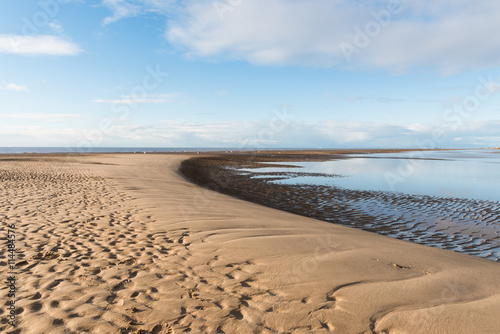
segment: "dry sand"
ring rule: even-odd
[[[7,245],[2,243],[0,303],[0,332],[19,333],[317,333],[500,333],[500,265],[490,261],[410,243],[294,215],[246,202],[201,188],[186,181],[177,171],[179,163],[189,156],[175,155],[92,155],[81,157],[48,156],[41,158],[0,156],[0,215],[2,240],[7,237],[7,224],[16,224],[17,265],[15,269],[17,328],[8,324]]]

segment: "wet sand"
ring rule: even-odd
[[[178,174],[180,162],[191,157],[187,155],[118,155],[0,157],[2,238],[6,236],[6,224],[16,225],[16,328],[6,323],[8,288],[4,283],[0,290],[0,331],[10,333],[326,333],[494,333],[500,329],[498,314],[500,307],[500,264],[470,256],[423,246],[268,208],[196,186]],[[2,247],[1,277],[7,276],[7,248]]]
[[[270,166],[280,167],[280,162],[288,162],[309,160],[323,160],[327,157],[302,154],[290,154],[283,158],[276,156],[270,157],[266,154],[249,157],[239,156],[217,156],[209,158],[197,158],[183,162],[182,170],[186,176],[201,185],[208,185],[217,190],[247,200],[304,216],[360,229],[421,244],[459,252],[495,261],[500,263],[500,203],[493,201],[396,193],[379,191],[352,190],[333,186],[315,185],[301,185],[273,183],[284,178],[307,176],[334,178],[343,176],[339,175],[300,172],[300,167],[293,172],[268,172]],[[268,171],[263,174],[258,170],[263,167]],[[336,159],[346,158],[339,155],[331,155]],[[285,165],[292,170],[294,166]]]

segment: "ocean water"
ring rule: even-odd
[[[348,158],[321,162],[284,162],[279,164],[291,167],[271,167],[240,169],[241,173],[258,180],[279,184],[285,184],[297,189],[298,194],[305,189],[311,195],[304,199],[318,214],[322,219],[408,241],[463,253],[500,262],[500,150],[451,151],[410,152],[387,154],[352,155]]]

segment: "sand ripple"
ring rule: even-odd
[[[142,312],[153,314],[155,301],[171,298],[181,299],[182,291],[163,291],[157,278],[171,275],[182,267],[182,263],[177,264],[162,260],[169,254],[183,254],[189,252],[182,240],[190,231],[175,231],[151,234],[145,225],[152,219],[129,204],[126,196],[115,191],[104,179],[95,176],[82,166],[70,164],[65,159],[59,163],[27,160],[0,163],[0,218],[3,224],[16,223],[18,236],[17,244],[18,252],[17,272],[18,288],[17,298],[18,328],[11,333],[139,333],[170,333],[169,324],[142,316],[140,321],[136,315]],[[0,333],[12,329],[2,315]],[[7,270],[6,262],[1,261],[0,268],[4,278]],[[7,290],[3,287],[0,293],[0,300],[6,301]],[[2,304],[0,314],[7,314],[7,308]],[[5,249],[1,249],[1,256],[5,259]]]

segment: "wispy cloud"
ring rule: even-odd
[[[128,17],[134,17],[139,15],[153,12],[167,14],[172,8],[172,4],[176,2],[176,0],[103,0],[101,3],[112,11],[112,15],[107,17],[103,20],[103,24],[107,25]]]
[[[438,103],[442,101],[438,99],[427,99],[423,98],[419,99],[411,98],[400,98],[381,96],[358,96],[354,95],[349,97],[338,97],[337,100],[343,100],[348,101],[352,103],[356,103],[360,102],[365,103],[378,103],[382,104],[405,103],[420,104],[431,103]]]
[[[72,128],[63,128],[53,129],[42,126],[28,126],[24,125],[20,126],[4,125],[0,127],[0,135],[6,136],[7,140],[4,145],[8,144],[12,145],[12,142],[8,140],[14,135],[20,141],[15,143],[30,146],[44,146],[48,145],[53,146],[61,146],[61,143],[69,143],[76,138],[81,135],[80,131]],[[23,138],[21,142],[19,137]]]
[[[147,103],[152,104],[158,104],[173,103],[178,102],[182,95],[178,93],[170,93],[166,94],[151,94],[140,96],[127,95],[117,99],[96,99],[91,102],[97,103],[120,104],[126,104],[130,105],[135,104],[143,104]]]
[[[141,6],[135,4],[124,0],[103,0],[102,4],[112,10],[112,16],[106,17],[103,21],[104,24],[109,24],[117,21],[123,18],[135,16],[141,14],[142,10]]]
[[[67,56],[79,54],[82,50],[79,46],[61,37],[49,35],[30,36],[6,34],[0,34],[0,53],[16,54],[23,55],[56,55]]]
[[[25,119],[24,120],[30,119],[39,120],[61,121],[62,120],[81,118],[83,116],[76,114],[46,114],[48,113],[40,114],[35,113],[15,114],[1,114],[0,112],[0,118]]]
[[[11,82],[4,85],[0,85],[0,90],[6,90],[22,92],[28,92],[30,91],[28,87],[25,85],[19,85]]]
[[[64,31],[63,27],[61,22],[57,20],[51,21],[48,25],[54,32],[58,34],[62,34]]]

